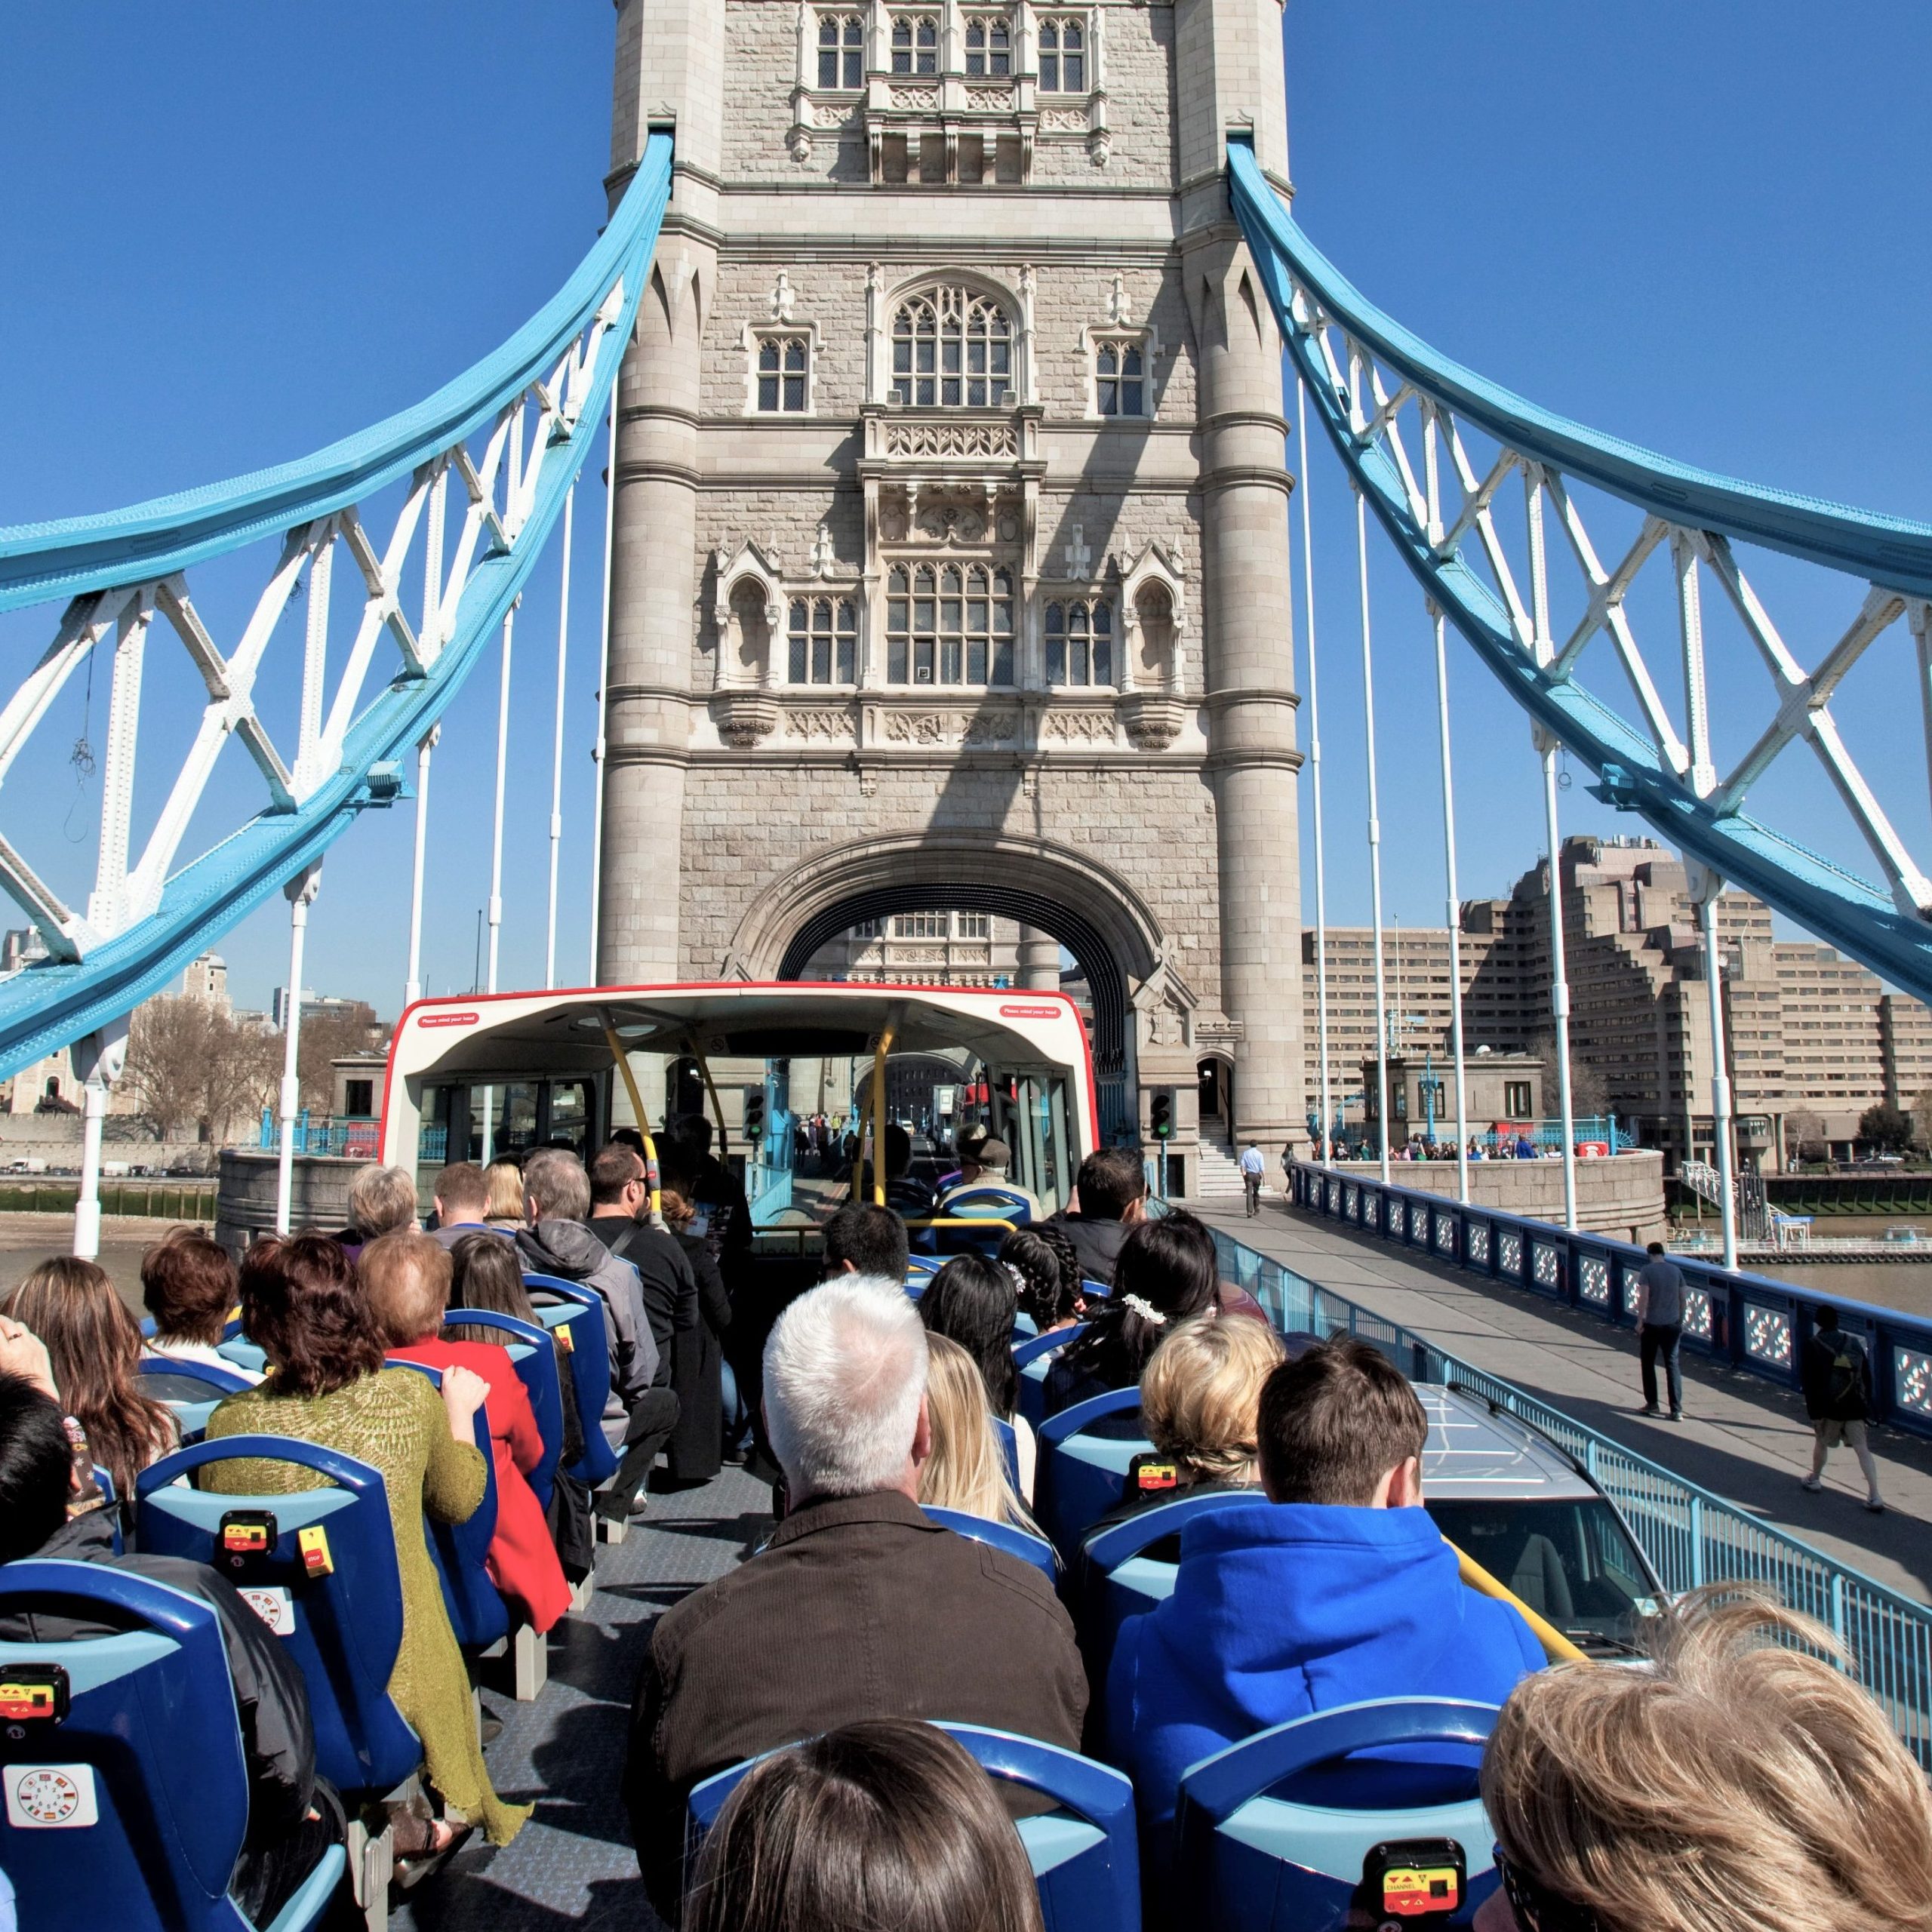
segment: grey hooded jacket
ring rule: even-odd
[[[611,1390],[602,1420],[622,1423],[638,1398],[653,1386],[660,1359],[643,1303],[638,1275],[631,1263],[614,1257],[601,1241],[578,1221],[549,1218],[518,1232],[516,1240],[526,1269],[595,1289],[602,1300],[611,1366]]]

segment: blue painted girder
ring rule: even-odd
[[[315,521],[409,474],[491,422],[503,408],[551,371],[622,277],[625,303],[600,346],[572,434],[545,449],[534,503],[512,551],[480,556],[459,600],[451,637],[426,675],[393,681],[349,728],[340,768],[294,811],[265,811],[168,879],[157,912],[72,962],[45,961],[0,983],[0,1078],[113,1022],[166,986],[191,960],[316,860],[371,803],[371,768],[401,760],[429,731],[459,691],[522,587],[599,432],[642,291],[671,185],[672,140],[654,133],[621,202],[595,245],[559,293],[509,342],[425,402],[300,462],[103,515],[0,530],[0,610],[152,580]]]
[[[1406,383],[1509,448],[1605,490],[1666,521],[1764,546],[1914,596],[1932,595],[1932,528],[1803,498],[1696,469],[1556,417],[1442,356],[1364,299],[1307,239],[1258,165],[1249,144],[1231,138],[1228,147],[1231,202],[1291,356],[1337,450],[1396,549],[1425,589],[1521,708],[1599,776],[1599,796],[1641,814],[1664,839],[1920,999],[1932,1001],[1932,925],[1900,909],[1885,888],[1817,855],[1743,813],[1720,814],[1663,762],[1652,741],[1571,679],[1555,678],[1525,657],[1499,598],[1460,555],[1439,558],[1413,517],[1396,466],[1380,447],[1356,437],[1312,340],[1297,331],[1291,312],[1294,281],[1300,281],[1331,319],[1380,357]]]

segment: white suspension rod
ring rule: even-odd
[[[284,888],[291,905],[291,944],[289,977],[284,1018],[285,1044],[284,1067],[279,1094],[279,1142],[275,1230],[285,1235],[291,1227],[294,1137],[300,1102],[299,1051],[304,949],[309,910],[318,889],[321,867],[318,864],[311,866]]]
[[[1722,990],[1722,961],[1715,915],[1719,881],[1712,877],[1697,903],[1697,917],[1703,940],[1712,1051],[1713,1136],[1718,1174],[1724,1266],[1729,1270],[1737,1267],[1737,1206],[1732,1138],[1732,1097],[1727,1069]]]
[[[566,495],[562,528],[561,578],[556,669],[552,783],[550,817],[545,986],[547,989],[556,984],[556,952],[560,844],[562,823],[561,808],[567,662],[575,482]]]
[[[416,798],[408,962],[405,998],[405,1008],[422,998],[421,964],[423,918],[426,875],[426,843],[432,752],[440,737],[440,724],[434,725],[417,745]]]
[[[1388,1068],[1388,1021],[1383,943],[1383,910],[1365,500],[1357,486],[1355,500],[1367,780],[1367,833],[1370,859],[1377,1039],[1377,1119],[1380,1179],[1386,1184],[1391,1181]]]
[[[1463,997],[1460,957],[1460,904],[1444,620],[1441,608],[1432,602],[1428,606],[1432,620],[1438,704],[1445,861],[1445,881],[1452,1004],[1451,1044],[1456,1091],[1457,1146],[1459,1202],[1466,1206],[1469,1201],[1469,1128],[1466,1105]],[[1431,542],[1440,540],[1441,527],[1438,427],[1432,409],[1426,414],[1424,448],[1427,506]]]
[[[1297,429],[1303,471],[1299,481],[1303,540],[1303,571],[1307,648],[1315,863],[1319,1110],[1318,1142],[1321,1164],[1327,1168],[1333,1163],[1330,1044],[1326,964],[1325,857],[1315,601],[1312,581],[1312,508],[1308,491],[1310,460],[1306,433],[1306,382],[1297,378]]]
[[[510,707],[514,620],[519,599],[513,602],[504,616],[496,758],[490,888],[487,914],[488,938],[486,991],[494,992],[497,989],[500,939],[502,911],[502,863],[506,801],[507,746]]]
[[[601,983],[599,963],[601,848],[607,754],[607,721],[615,495],[616,492],[617,398],[620,383],[612,386],[607,426],[606,507],[600,629],[600,667],[598,692],[591,867],[589,980],[592,984]]]

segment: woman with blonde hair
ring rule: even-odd
[[[1257,1422],[1261,1388],[1286,1353],[1280,1336],[1266,1323],[1217,1313],[1180,1323],[1156,1347],[1141,1377],[1141,1417],[1155,1452],[1136,1458],[1123,1499],[1101,1521],[1110,1525],[1143,1508],[1188,1494],[1259,1488]]]
[[[519,1229],[527,1225],[527,1204],[520,1161],[514,1155],[500,1155],[490,1161],[483,1171],[488,1192],[483,1225],[494,1229]]]
[[[1843,1669],[1844,1651],[1829,1631],[1754,1587],[1730,1584],[1695,1592],[1659,1620],[1652,1664],[1639,1669],[1568,1666],[1524,1678],[1505,1706],[1483,1760],[1481,1795],[1495,1836],[1502,1887],[1476,1915],[1478,1932],[1923,1932],[1932,1925],[1932,1798],[1924,1776],[1877,1704]]]
[[[141,1392],[137,1380],[142,1346],[139,1327],[105,1272],[92,1261],[63,1256],[45,1262],[32,1270],[7,1299],[3,1312],[45,1344],[60,1404],[82,1428],[94,1462],[110,1474],[122,1507],[131,1509],[137,1475],[175,1447],[178,1433],[170,1410]]]
[[[920,1469],[919,1502],[1011,1525],[1034,1535],[1041,1534],[1015,1488],[977,1364],[964,1347],[944,1336],[928,1331],[928,1408],[931,1433],[931,1453]]]

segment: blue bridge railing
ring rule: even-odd
[[[1635,1328],[1635,1275],[1647,1260],[1643,1249],[1606,1235],[1568,1232],[1549,1224],[1304,1164],[1294,1168],[1291,1196],[1299,1208],[1397,1244],[1427,1252],[1436,1261],[1515,1284],[1617,1326]],[[1799,1386],[1799,1365],[1816,1309],[1827,1303],[1837,1309],[1841,1326],[1864,1341],[1872,1367],[1874,1420],[1922,1436],[1932,1436],[1932,1321],[1715,1264],[1689,1254],[1673,1254],[1687,1282],[1682,1343],[1685,1349],[1795,1389]]]
[[[1775,1589],[1784,1601],[1830,1626],[1857,1657],[1861,1678],[1922,1766],[1932,1770],[1932,1609],[1832,1558],[1521,1390],[1216,1229],[1214,1235],[1222,1273],[1254,1296],[1277,1326],[1287,1332],[1355,1334],[1383,1350],[1414,1380],[1460,1389],[1519,1420],[1566,1453],[1616,1506],[1670,1593],[1711,1583],[1751,1581]],[[1416,1246],[1432,1244],[1435,1214],[1463,1213],[1455,1204],[1304,1168],[1301,1176],[1373,1193],[1379,1202],[1400,1198],[1405,1242],[1410,1205],[1426,1210]],[[1520,1241],[1558,1232],[1508,1217],[1482,1215]]]

